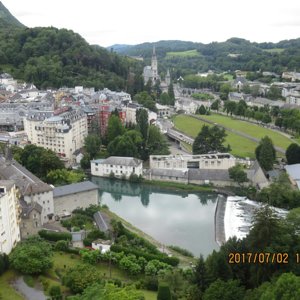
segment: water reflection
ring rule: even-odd
[[[213,248],[217,250],[218,246],[215,241],[214,217],[217,195],[212,193],[198,193],[190,194],[176,190],[168,190],[153,186],[141,184],[133,184],[128,182],[112,180],[96,177],[92,177],[92,181],[99,186],[101,193],[101,203],[107,205],[114,212],[166,245],[177,245],[190,250],[198,257],[201,253],[205,256],[212,252]]]

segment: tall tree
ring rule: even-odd
[[[210,127],[204,124],[201,130],[195,140],[193,144],[193,154],[206,154],[208,153],[217,151],[218,152],[225,152],[230,151],[230,147],[229,145],[226,147],[223,145],[225,141],[225,138],[227,135],[224,128],[220,128],[217,126]]]
[[[87,153],[89,154],[90,158],[90,159],[94,159],[96,155],[100,150],[101,142],[101,140],[99,136],[94,134],[89,134],[84,140],[84,146]]]
[[[290,144],[286,151],[286,157],[288,164],[295,164],[300,163],[300,146],[298,145],[299,144],[294,143]]]
[[[276,151],[273,145],[273,143],[271,139],[267,136],[265,136],[265,137],[261,139],[260,143],[255,150],[256,158],[258,161],[261,167],[266,171],[272,170],[273,169],[273,165],[275,161],[276,157]]]
[[[113,141],[116,137],[123,135],[123,134],[125,131],[125,129],[121,121],[118,116],[112,115],[111,115],[108,122],[107,133],[107,137],[108,143]]]
[[[136,117],[137,127],[141,134],[144,142],[145,144],[147,143],[149,126],[148,119],[148,114],[147,110],[143,109],[138,109],[136,113]]]

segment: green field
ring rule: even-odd
[[[272,140],[274,145],[285,149],[294,141],[281,134],[280,133],[267,128],[244,121],[235,119],[223,115],[215,114],[206,116],[206,115],[200,117],[208,120],[238,131],[242,132],[252,137],[259,139],[263,138],[265,136],[269,136]]]
[[[167,60],[168,58],[181,57],[196,57],[200,56],[200,54],[195,48],[194,50],[190,50],[178,52],[167,52],[166,55]]]
[[[255,158],[255,148],[257,147],[257,143],[256,143],[231,132],[226,132],[227,134],[226,141],[226,145],[229,144],[232,150],[231,153],[235,156],[242,157],[246,157]],[[200,131],[203,125],[207,125],[212,126],[200,120],[195,119],[195,118],[184,115],[177,115],[173,120],[175,127],[180,130],[184,132],[192,137],[196,137]]]

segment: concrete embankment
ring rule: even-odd
[[[215,213],[215,221],[214,219],[215,225],[215,239],[217,243],[217,244],[221,246],[226,241],[225,232],[225,228],[224,220],[226,205],[226,197],[223,195],[219,195],[218,198]]]

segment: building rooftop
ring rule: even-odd
[[[89,181],[85,181],[83,182],[72,184],[66,185],[54,188],[53,193],[53,197],[55,198],[64,196],[72,194],[79,193],[92,190],[98,189],[98,186],[95,184]]]
[[[102,159],[94,160],[92,162],[100,164],[104,164],[119,165],[126,166],[135,167],[139,166],[142,162],[142,160],[136,158],[130,157],[125,157],[111,156],[106,159]]]
[[[52,187],[44,182],[34,175],[20,164],[14,160],[5,159],[4,157],[0,157],[0,178],[6,180],[12,180],[19,189],[22,195],[27,195],[45,192],[51,191]]]

